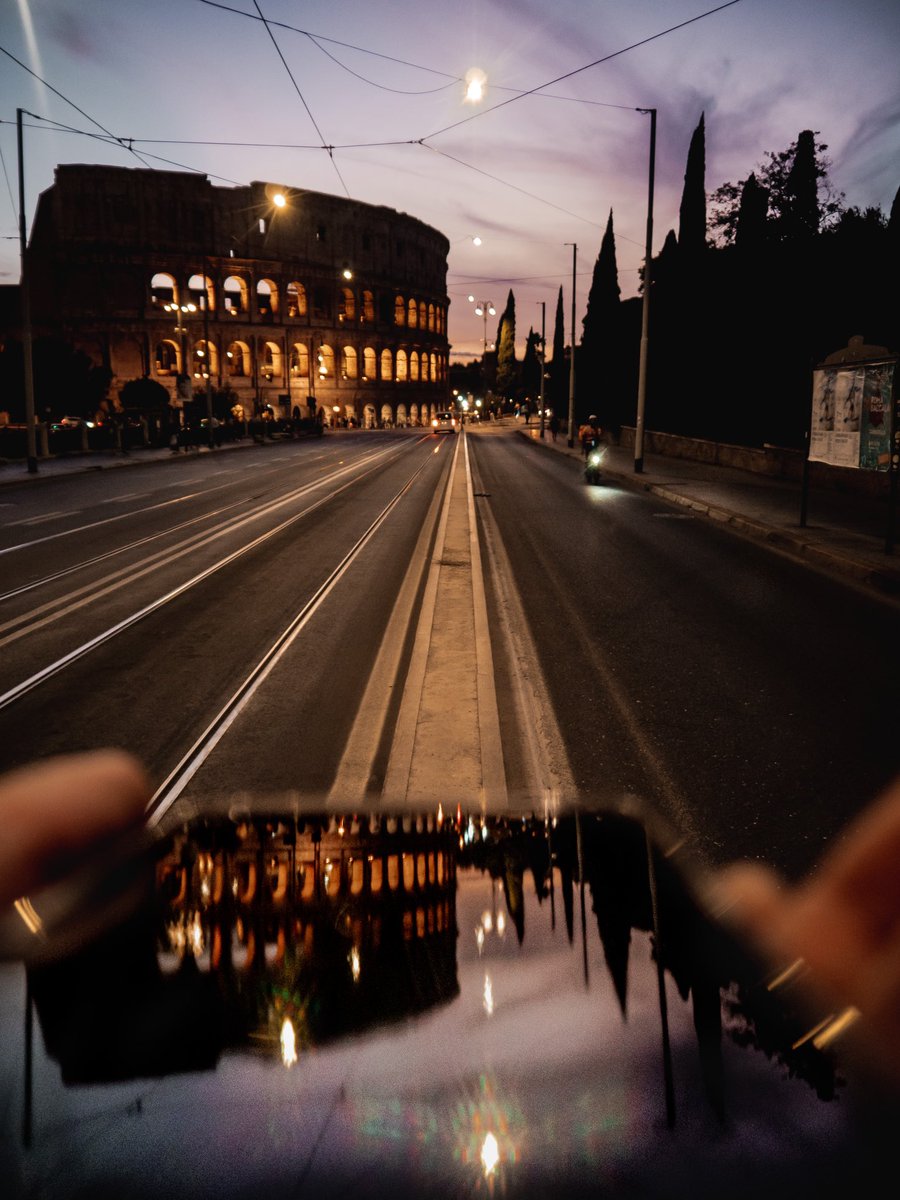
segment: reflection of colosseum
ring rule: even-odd
[[[352,420],[362,424],[422,424],[447,396],[446,258],[450,244],[442,234],[409,215],[340,197],[258,182],[238,187],[214,186],[204,175],[99,166],[65,165],[56,168],[55,184],[40,197],[28,254],[35,330],[59,333],[113,371],[113,394],[129,379],[148,376],[164,384],[178,407],[206,385],[233,389],[247,419],[268,409],[278,417],[307,416],[312,405],[330,422]]]
[[[248,1038],[257,1045],[275,1042],[286,1019],[301,1046],[411,1013],[450,999],[458,990],[456,970],[455,829],[432,818],[307,818],[259,816],[237,824],[221,821],[195,827],[190,835],[175,835],[172,851],[160,865],[160,964],[166,973],[182,971],[188,961],[217,980],[219,994],[231,1012],[228,1023],[236,1043]]]

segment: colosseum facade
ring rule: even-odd
[[[228,397],[237,417],[318,415],[327,422],[367,426],[426,424],[448,396],[448,362],[446,274],[449,243],[441,233],[406,213],[341,197],[258,181],[246,186],[214,186],[205,175],[90,165],[59,165],[53,186],[40,196],[27,256],[34,329],[58,334],[113,371],[112,396],[130,379],[149,377],[166,386],[173,407],[184,409],[210,391]]]

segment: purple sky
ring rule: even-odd
[[[563,285],[567,341],[571,335],[572,247],[577,242],[577,336],[607,214],[613,209],[622,297],[636,295],[645,236],[649,118],[635,108],[658,108],[654,251],[677,222],[687,147],[702,111],[707,119],[707,191],[747,175],[769,150],[782,150],[805,128],[817,129],[829,147],[833,182],[849,205],[890,207],[900,179],[900,4],[890,0],[738,0],[717,10],[712,0],[555,0],[463,0],[451,6],[428,0],[310,0],[302,5],[283,0],[185,0],[7,0],[0,14],[0,150],[5,178],[0,193],[0,282],[18,281],[16,108],[34,113],[25,130],[26,217],[30,228],[38,193],[50,185],[57,162],[142,163],[106,134],[129,140],[146,165],[198,169],[222,184],[267,180],[396,207],[438,228],[449,238],[449,331],[454,361],[480,355],[484,329],[466,295],[493,301],[499,312],[514,289],[520,357],[529,325],[540,329],[543,300],[550,337],[559,286]],[[464,79],[471,67],[485,72],[488,92],[480,107],[463,103]],[[54,121],[82,132],[60,132]]]

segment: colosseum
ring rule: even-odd
[[[149,377],[166,386],[173,407],[190,411],[192,401],[213,394],[237,419],[317,417],[327,423],[373,426],[426,424],[448,396],[448,362],[446,272],[449,243],[441,233],[406,213],[341,197],[258,181],[246,186],[216,186],[201,174],[88,165],[59,165],[52,186],[40,196],[27,256],[34,330],[58,334],[113,372],[112,396],[129,380]]]

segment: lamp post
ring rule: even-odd
[[[19,224],[21,265],[20,286],[22,322],[24,380],[26,415],[26,442],[27,470],[34,475],[38,470],[36,449],[33,362],[29,280],[28,276],[25,211],[22,109],[17,107],[18,192],[19,196]]]
[[[545,319],[546,301],[538,302],[542,309],[541,337],[540,350],[540,423],[539,436],[543,440],[545,436]]]
[[[574,408],[575,386],[575,329],[576,307],[576,278],[577,244],[573,243],[565,243],[573,247],[572,290],[571,350],[570,357],[568,414],[567,433],[567,444],[570,449],[574,446]]]
[[[656,123],[657,110],[653,108],[640,108],[635,111],[651,115],[650,133],[648,199],[644,269],[642,315],[642,330],[640,346],[639,377],[634,452],[634,473],[643,473],[643,441],[649,338],[649,314],[651,281],[652,237],[655,162]]]
[[[474,295],[469,295],[468,299],[470,303],[475,303],[475,314],[483,317],[483,341],[482,372],[484,379],[485,394],[488,390],[487,383],[486,353],[487,347],[487,323],[488,315],[496,315],[496,310],[492,300],[480,300],[476,302]]]

